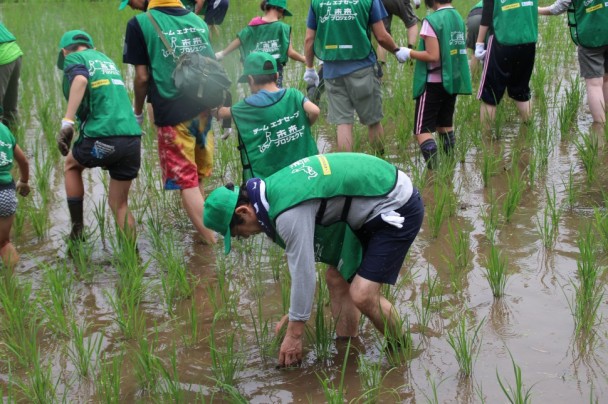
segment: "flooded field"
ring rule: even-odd
[[[390,58],[383,83],[387,159],[408,173],[422,191],[426,212],[423,228],[410,251],[397,285],[384,291],[406,321],[404,327],[412,336],[412,347],[396,354],[387,352],[370,322],[361,320],[361,337],[351,341],[334,341],[323,266],[319,265],[318,293],[305,340],[303,365],[296,369],[276,369],[279,343],[273,329],[289,305],[289,274],[282,251],[263,236],[233,242],[233,253],[224,257],[223,246],[203,246],[182,209],[178,193],[162,191],[154,131],[147,122],[141,173],[133,185],[130,203],[137,222],[139,252],[123,247],[106,202],[108,175],[100,170],[85,171],[87,242],[68,251],[69,219],[63,186],[62,160],[54,143],[65,106],[55,65],[58,39],[66,29],[85,29],[92,35],[98,48],[120,63],[125,24],[135,11],[116,12],[117,1],[69,1],[48,4],[42,13],[33,1],[0,4],[0,18],[15,35],[24,52],[20,107],[22,124],[15,134],[31,162],[33,194],[20,200],[12,238],[22,258],[13,275],[2,269],[0,280],[0,392],[4,402],[362,402],[501,403],[513,400],[560,403],[608,402],[607,298],[605,292],[608,245],[607,178],[602,173],[608,159],[605,133],[594,134],[573,47],[563,18],[540,19],[538,57],[532,82],[534,122],[521,126],[514,104],[504,100],[493,135],[480,133],[479,103],[474,96],[460,96],[456,110],[457,158],[432,172],[426,171],[412,134],[414,103],[411,99],[413,67]],[[239,178],[240,168],[235,135],[223,142],[216,132],[216,158],[213,176],[206,183],[207,190]],[[217,42],[223,48],[258,10],[257,1],[234,0]],[[330,153],[335,142],[335,127],[325,122],[326,100],[321,99],[322,119],[313,127],[320,149]],[[291,0],[294,48],[302,52],[307,4]],[[304,90],[302,64],[288,63],[285,84]],[[223,61],[234,80],[241,70],[237,54]],[[369,151],[364,128],[357,126],[358,151]],[[397,43],[405,42],[405,30],[397,19],[392,23]],[[455,5],[464,17],[474,0]],[[234,86],[234,93],[241,97],[249,90]],[[132,70],[124,65],[123,74],[132,78]]]

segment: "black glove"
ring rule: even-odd
[[[57,144],[60,152],[63,156],[67,156],[68,152],[69,152],[74,132],[73,124],[66,121],[62,121],[62,126],[60,130],[59,134],[57,138]]]

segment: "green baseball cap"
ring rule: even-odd
[[[283,12],[285,16],[292,16],[292,14],[287,8],[287,0],[267,0],[267,5],[268,5],[280,8],[284,10],[284,12]]]
[[[206,199],[204,205],[204,212],[203,219],[205,227],[209,228],[223,235],[224,239],[225,254],[229,253],[231,249],[231,238],[230,225],[237,203],[239,191],[239,187],[235,186],[233,191],[225,187],[221,187],[214,190]]]
[[[244,64],[244,68],[243,75],[239,78],[238,82],[243,83],[247,83],[249,75],[255,76],[256,75],[261,75],[277,73],[277,66],[276,61],[272,55],[268,53],[264,52],[251,52],[246,58]],[[272,62],[272,69],[264,69],[266,62]]]
[[[61,70],[63,70],[64,60],[64,56],[62,50],[67,47],[74,44],[80,44],[87,45],[91,48],[94,48],[93,40],[89,34],[81,30],[73,30],[67,32],[63,34],[59,44],[59,53],[57,61],[57,67]]]
[[[118,9],[119,11],[125,9],[127,6],[129,2],[129,0],[122,0],[120,4]]]

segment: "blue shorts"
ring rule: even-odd
[[[221,25],[226,15],[228,8],[229,4],[229,0],[211,0],[206,2],[207,5],[204,14],[204,21],[209,25]]]
[[[355,233],[361,242],[363,249],[363,259],[357,274],[365,279],[378,283],[395,284],[407,253],[422,225],[424,214],[424,207],[421,196],[418,190],[414,188],[412,195],[406,204],[395,211],[405,218],[402,229],[397,228],[385,222],[379,215],[366,223]]]

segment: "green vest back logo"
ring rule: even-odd
[[[450,36],[450,40],[449,45],[452,46],[465,45],[465,36],[464,32],[460,31],[451,31]]]
[[[303,125],[299,127],[294,124],[290,124],[290,122],[297,119],[300,114],[298,110],[294,114],[282,117],[270,123],[270,126],[265,124],[261,127],[253,129],[253,134],[256,135],[262,131],[266,137],[266,141],[262,144],[258,146],[260,153],[263,153],[270,148],[271,145],[278,147],[289,143],[303,137],[306,128]],[[271,128],[278,128],[281,126],[287,126],[287,129],[281,128],[276,131],[276,138],[272,139],[273,132],[268,130]]]
[[[318,174],[314,169],[313,167],[307,165],[307,163],[311,160],[308,158],[304,158],[290,165],[291,170],[292,168],[291,174],[295,174],[299,172],[303,172],[307,174],[309,180],[318,176]]]
[[[336,1],[321,2],[319,6],[322,7],[327,6],[327,11],[325,15],[319,18],[319,23],[323,24],[329,21],[353,21],[357,19],[357,13],[350,8],[343,8],[332,9],[331,6],[334,5],[348,4],[357,5],[359,2],[359,0],[355,0],[351,1],[347,0],[340,0]]]
[[[89,60],[89,68],[88,66],[89,75],[92,76],[96,74],[96,73],[100,73],[104,75],[115,75],[120,76],[120,73],[116,66],[113,62],[95,59],[96,60]]]
[[[198,32],[201,35],[206,35],[206,30],[202,28],[187,28],[183,29],[171,30],[167,32],[163,31],[176,55],[187,53],[201,53],[206,49],[206,45],[201,36],[182,38],[177,38],[180,36]],[[163,57],[173,57],[169,51],[163,47],[162,51]]]
[[[263,52],[267,53],[272,54],[275,59],[279,58],[278,52],[279,54],[281,51],[281,47],[278,39],[273,39],[271,40],[258,42],[255,48],[250,52]]]

